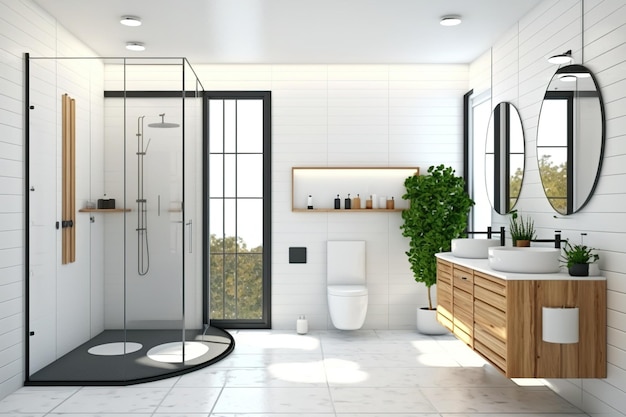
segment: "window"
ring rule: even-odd
[[[209,315],[212,325],[233,328],[270,328],[270,321],[271,211],[270,176],[271,138],[271,96],[269,92],[207,92],[205,104],[206,116],[205,188],[205,247],[204,272],[208,273]]]
[[[486,231],[491,224],[491,205],[489,201],[486,186],[486,181],[494,181],[486,176],[485,163],[485,144],[491,111],[490,91],[477,95],[470,91],[465,95],[466,129],[466,174],[465,178],[468,184],[468,192],[475,203],[470,214],[470,229],[476,231]]]

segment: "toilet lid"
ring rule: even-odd
[[[345,297],[367,295],[368,293],[367,287],[362,285],[332,285],[327,287],[328,295],[347,296]]]

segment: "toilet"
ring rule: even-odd
[[[368,300],[368,290],[366,285],[365,262],[365,241],[327,241],[327,294],[330,318],[334,327],[341,330],[354,330],[359,329],[363,326],[367,312]]]

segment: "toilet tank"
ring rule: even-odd
[[[365,258],[365,241],[327,241],[327,285],[366,285]]]

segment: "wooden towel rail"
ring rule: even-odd
[[[75,227],[76,223],[75,190],[75,159],[76,155],[75,150],[75,139],[76,131],[75,124],[76,114],[75,99],[73,99],[67,94],[63,94],[62,99],[62,220],[61,224],[62,228],[62,264],[74,263],[76,259],[76,234]]]

